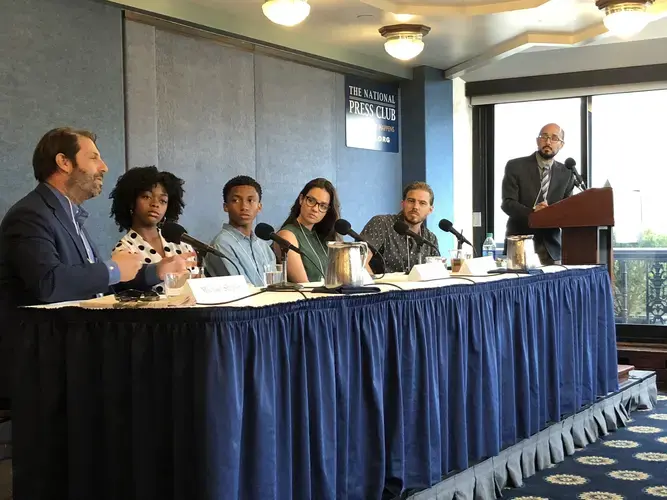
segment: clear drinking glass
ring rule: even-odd
[[[266,264],[264,270],[264,280],[265,286],[281,283],[282,279],[283,265],[281,264]]]
[[[165,293],[167,297],[172,296],[177,296],[181,294],[185,285],[187,281],[190,277],[190,273],[187,271],[183,272],[177,273],[167,273],[165,276],[164,283]]]
[[[451,268],[451,272],[459,272],[462,265],[465,260],[470,258],[471,256],[469,252],[464,250],[460,250],[450,250]]]

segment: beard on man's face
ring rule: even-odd
[[[538,152],[541,157],[546,160],[548,160],[554,158],[556,154],[552,149],[548,148],[543,148],[538,151]]]
[[[69,189],[75,191],[75,197],[80,198],[80,202],[93,198],[101,194],[104,174],[102,173],[89,173],[80,168],[76,162],[73,162],[73,169],[68,181]]]

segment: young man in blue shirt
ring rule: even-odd
[[[244,275],[248,282],[258,287],[264,287],[264,273],[268,270],[276,270],[276,257],[269,243],[258,238],[253,231],[254,222],[262,207],[261,201],[262,193],[261,186],[252,178],[248,176],[237,176],[230,180],[223,188],[223,210],[228,213],[229,223],[224,223],[221,230],[210,244],[225,255],[224,259],[210,254],[205,257],[204,264],[208,276]]]

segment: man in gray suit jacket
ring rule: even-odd
[[[548,265],[561,260],[561,242],[560,229],[531,229],[528,224],[528,217],[534,211],[538,211],[571,195],[574,185],[573,175],[563,164],[553,160],[564,144],[564,130],[556,124],[552,123],[544,126],[537,137],[537,151],[530,156],[513,159],[507,162],[502,183],[502,210],[509,216],[505,236],[533,234],[536,251],[543,265]]]

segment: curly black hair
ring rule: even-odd
[[[223,189],[223,200],[226,204],[228,201],[228,197],[230,192],[234,187],[243,186],[250,186],[254,188],[257,192],[259,197],[259,201],[261,202],[262,196],[262,189],[260,185],[256,180],[251,177],[242,175],[231,178],[225,185]]]
[[[185,205],[183,201],[184,193],[183,185],[184,181],[173,174],[165,171],[158,171],[156,166],[134,167],[118,178],[117,182],[109,197],[113,200],[110,212],[121,232],[129,230],[132,225],[132,215],[137,199],[142,192],[151,191],[153,187],[159,184],[163,186],[168,195],[168,204],[164,219],[166,221],[177,222]]]

